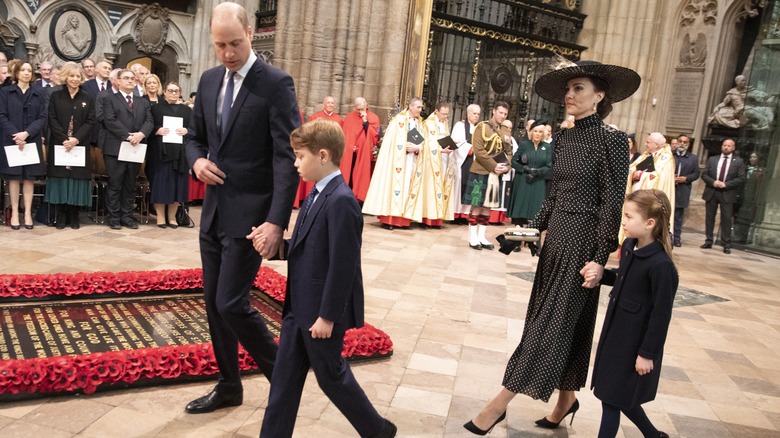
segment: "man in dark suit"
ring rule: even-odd
[[[111,70],[111,65],[105,61],[99,61],[95,68],[95,78],[85,81],[82,87],[88,94],[95,98],[100,91],[110,89],[111,85],[109,78]]]
[[[706,201],[705,242],[700,248],[707,249],[712,248],[715,217],[719,205],[721,210],[720,227],[720,236],[724,253],[730,254],[733,204],[737,201],[737,197],[741,190],[746,178],[746,170],[744,161],[734,155],[735,140],[727,138],[722,142],[722,154],[710,157],[701,176],[706,185],[702,197]]]
[[[47,88],[56,85],[52,83],[51,76],[53,65],[48,61],[44,61],[40,63],[38,72],[40,76],[40,78],[33,82],[32,87],[41,88]]]
[[[245,9],[236,3],[226,2],[216,6],[212,12],[211,33],[217,57],[223,65],[204,72],[200,80],[185,149],[194,176],[207,184],[201,217],[200,244],[203,269],[203,286],[211,338],[220,372],[218,383],[210,393],[189,403],[185,410],[190,413],[209,412],[222,407],[240,405],[244,398],[238,363],[238,342],[249,353],[267,378],[271,380],[277,347],[260,314],[250,305],[249,293],[262,259],[279,253],[283,242],[283,231],[288,225],[298,178],[294,165],[294,155],[289,143],[289,133],[301,123],[292,78],[284,72],[265,63],[251,50],[252,30]],[[262,234],[268,238],[267,250],[259,255],[246,236]]]
[[[302,179],[315,184],[301,209],[285,254],[288,259],[288,277],[279,350],[260,437],[283,438],[292,436],[305,380],[311,365],[321,389],[343,414],[362,437],[394,437],[397,427],[378,413],[356,380],[347,362],[341,355],[344,345],[344,335],[348,329],[364,326],[364,299],[361,262],[363,218],[357,200],[339,170],[345,139],[339,124],[333,120],[319,119],[308,123],[292,132],[291,142],[297,158],[296,166]],[[253,242],[258,251],[264,250],[265,235],[255,235]]]
[[[673,153],[675,161],[675,195],[674,228],[674,236],[673,243],[675,247],[681,247],[681,231],[684,219],[685,209],[689,207],[692,183],[698,179],[700,174],[698,160],[695,154],[690,153],[690,138],[686,135],[681,135],[677,137],[678,145],[676,149]]]
[[[91,134],[90,141],[93,146],[102,145],[102,141],[100,137],[102,126],[102,103],[106,96],[110,96],[119,91],[115,88],[118,84],[116,76],[121,69],[111,70],[111,65],[105,61],[100,61],[97,65],[95,78],[85,82],[82,86],[85,92],[93,97],[95,111],[96,121]]]
[[[153,120],[151,114],[151,105],[147,99],[133,98],[132,91],[135,84],[133,73],[129,70],[120,70],[118,74],[119,86],[119,93],[106,96],[102,102],[101,115],[103,130],[100,136],[102,140],[101,146],[108,175],[108,183],[106,197],[107,221],[111,229],[120,229],[122,225],[132,229],[139,228],[133,217],[133,201],[137,179],[141,164],[136,162],[118,161],[121,144],[126,141],[135,147],[150,134],[153,128]]]

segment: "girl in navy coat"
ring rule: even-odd
[[[603,410],[599,434],[599,438],[614,437],[618,431],[621,411],[638,427],[645,437],[669,437],[663,432],[659,432],[647,417],[641,405],[655,398],[659,380],[664,345],[671,316],[674,298],[678,285],[678,274],[672,259],[672,247],[668,224],[671,212],[670,202],[665,194],[658,190],[640,190],[626,196],[622,225],[627,238],[623,243],[619,269],[605,272],[601,282],[613,286],[596,354],[591,383],[595,396],[601,400]],[[582,274],[586,279],[595,278],[595,274],[583,269]]]

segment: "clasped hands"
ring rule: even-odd
[[[718,180],[715,180],[713,183],[713,187],[716,188],[721,189],[726,188],[726,183],[722,181]]]
[[[283,230],[281,226],[269,222],[265,222],[257,227],[252,227],[252,232],[245,237],[251,240],[254,248],[263,258],[269,259],[277,256],[282,259],[284,258],[284,247]]]
[[[29,137],[29,133],[26,131],[22,131],[13,135],[12,138],[15,144],[18,145],[20,150],[23,150],[26,143],[27,138]]]
[[[604,271],[604,267],[600,264],[593,261],[589,261],[580,271],[580,274],[584,279],[582,286],[583,287],[591,289],[596,287],[599,283],[603,275]]]
[[[78,145],[78,139],[74,137],[69,137],[68,139],[63,141],[63,145],[66,151],[67,152],[71,152],[72,148]]]
[[[162,127],[157,130],[156,134],[160,136],[170,135],[171,129],[166,127]],[[187,128],[179,127],[181,128],[175,128],[174,131],[177,135],[183,136],[187,134],[188,131]]]
[[[145,136],[142,132],[137,132],[133,133],[129,133],[127,140],[132,146],[136,146],[143,140]]]
[[[421,145],[416,145],[410,142],[406,142],[406,149],[407,153],[418,153],[421,149]]]

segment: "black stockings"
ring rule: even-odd
[[[614,406],[602,402],[602,417],[599,431],[598,438],[615,438],[620,424],[620,416],[621,410]],[[659,437],[659,431],[656,429],[648,418],[641,406],[637,406],[631,409],[622,411],[625,416],[637,426],[642,433],[644,437]]]

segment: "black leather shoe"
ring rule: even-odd
[[[131,229],[138,229],[138,225],[135,221],[130,219],[120,221],[121,225]]]
[[[712,244],[710,243],[705,243],[699,247],[702,249],[710,249],[712,248]]]
[[[681,243],[680,241],[676,241],[673,243],[674,247],[681,247]]]
[[[580,406],[578,401],[576,398],[574,402],[570,408],[558,422],[553,422],[549,420],[545,417],[536,421],[535,424],[540,427],[548,429],[553,429],[557,428],[562,421],[570,414],[572,415],[570,422],[570,426],[573,422],[573,420]]]
[[[233,394],[222,394],[215,389],[206,395],[194,400],[187,404],[185,411],[191,414],[208,413],[220,408],[238,406],[243,403],[243,393]]]
[[[377,434],[372,436],[372,438],[392,438],[396,436],[397,432],[397,426],[386,418],[382,430]]]
[[[729,247],[725,247],[723,250],[724,254],[731,254],[731,249]]]
[[[499,417],[487,430],[483,430],[479,428],[471,421],[468,422],[463,425],[464,428],[473,434],[477,435],[482,436],[489,434],[495,426],[506,418],[506,411],[499,416]]]
[[[109,228],[113,230],[117,230],[121,229],[121,225],[118,223],[109,223]]]

